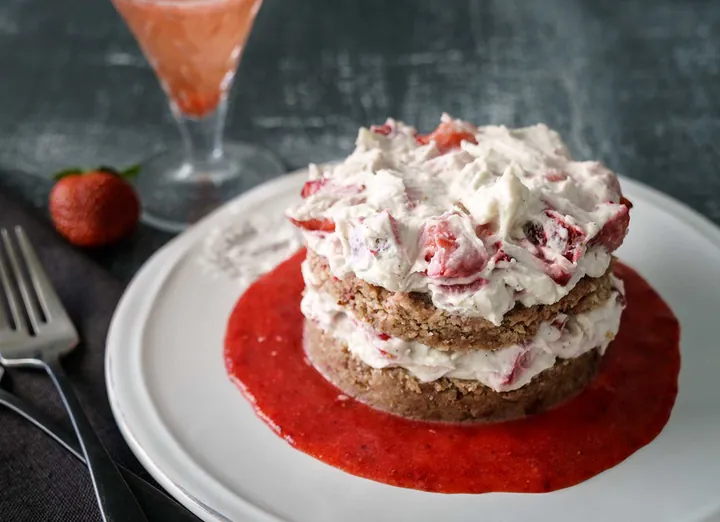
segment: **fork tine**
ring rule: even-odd
[[[0,232],[5,250],[10,262],[17,286],[19,288],[22,299],[25,305],[25,311],[35,332],[39,330],[41,321],[36,303],[33,300],[27,283],[21,269],[20,262],[13,245],[9,233],[6,229],[2,229]]]
[[[0,282],[5,294],[7,303],[9,308],[8,312],[11,316],[15,325],[15,329],[21,331],[25,331],[25,323],[21,316],[18,304],[18,297],[9,277],[9,273],[1,249],[0,251]],[[0,313],[0,327],[7,330],[10,326],[8,319],[5,313]]]
[[[66,312],[34,249],[22,227],[16,226],[15,231],[20,249],[24,258],[28,273],[37,296],[48,322],[52,320],[63,318],[69,320]]]

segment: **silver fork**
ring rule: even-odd
[[[87,463],[102,516],[105,522],[142,522],[147,520],[137,501],[91,426],[60,363],[60,357],[74,349],[79,342],[79,336],[36,255],[25,233],[20,227],[15,227],[15,233],[19,254],[8,230],[0,230],[3,247],[0,251],[0,281],[9,310],[9,317],[0,311],[0,362],[7,367],[28,367],[45,369],[57,388],[71,420]],[[2,250],[9,261],[10,270],[3,258]]]

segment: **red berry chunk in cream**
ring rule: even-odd
[[[477,129],[471,128],[466,124],[459,125],[456,121],[443,122],[431,133],[427,135],[417,135],[416,139],[418,143],[423,145],[434,142],[440,152],[444,153],[454,149],[459,148],[462,142],[477,143],[474,131]]]
[[[333,232],[335,229],[335,224],[331,220],[323,218],[319,219],[312,218],[314,219],[303,220],[299,220],[291,219],[291,222],[296,226],[304,230],[308,231],[329,232]]]
[[[460,218],[456,216],[450,216],[450,218],[431,223],[426,226],[421,237],[423,243],[424,259],[428,262],[427,275],[432,278],[464,278],[476,275],[484,269],[488,260],[483,244],[477,237],[471,238],[463,233]],[[453,217],[456,217],[460,224],[453,224]]]
[[[302,189],[301,193],[301,197],[306,198],[316,193],[327,183],[327,179],[320,179],[316,180],[312,180],[305,183]]]
[[[598,234],[591,241],[591,245],[601,245],[611,252],[617,249],[622,243],[627,232],[629,224],[629,211],[628,207],[623,205],[618,208],[617,213],[612,216],[605,224]]]
[[[574,161],[558,134],[542,124],[516,129],[499,126],[477,126],[445,115],[436,129],[426,135],[395,119],[359,131],[354,152],[341,163],[325,166],[311,165],[309,179],[302,191],[302,201],[288,211],[288,217],[303,233],[309,248],[327,259],[332,275],[341,279],[351,275],[392,292],[427,292],[435,307],[465,316],[481,316],[498,325],[506,312],[519,303],[526,306],[555,303],[570,292],[581,278],[603,276],[611,261],[611,253],[621,245],[629,225],[629,202],[623,197],[616,174],[597,161]]]

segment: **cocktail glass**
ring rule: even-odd
[[[131,30],[169,97],[172,112],[180,128],[183,148],[162,153],[145,162],[135,183],[143,204],[143,218],[148,224],[170,231],[182,230],[240,192],[250,180],[285,172],[282,163],[272,154],[256,146],[243,143],[223,143],[223,134],[227,105],[227,96],[244,47],[263,0],[111,0]]]

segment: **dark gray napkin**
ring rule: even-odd
[[[147,474],[133,457],[116,427],[107,398],[104,376],[104,355],[106,334],[113,312],[122,292],[122,286],[101,268],[58,236],[47,221],[10,200],[7,194],[0,194],[0,226],[7,227],[22,225],[26,231],[80,334],[83,343],[62,361],[74,384],[88,417],[115,460],[147,479]],[[6,409],[0,407],[0,521],[40,521],[91,522],[100,519],[86,469],[39,430]],[[70,430],[64,410],[50,381],[44,373],[30,370],[7,370],[1,385],[40,407]]]

